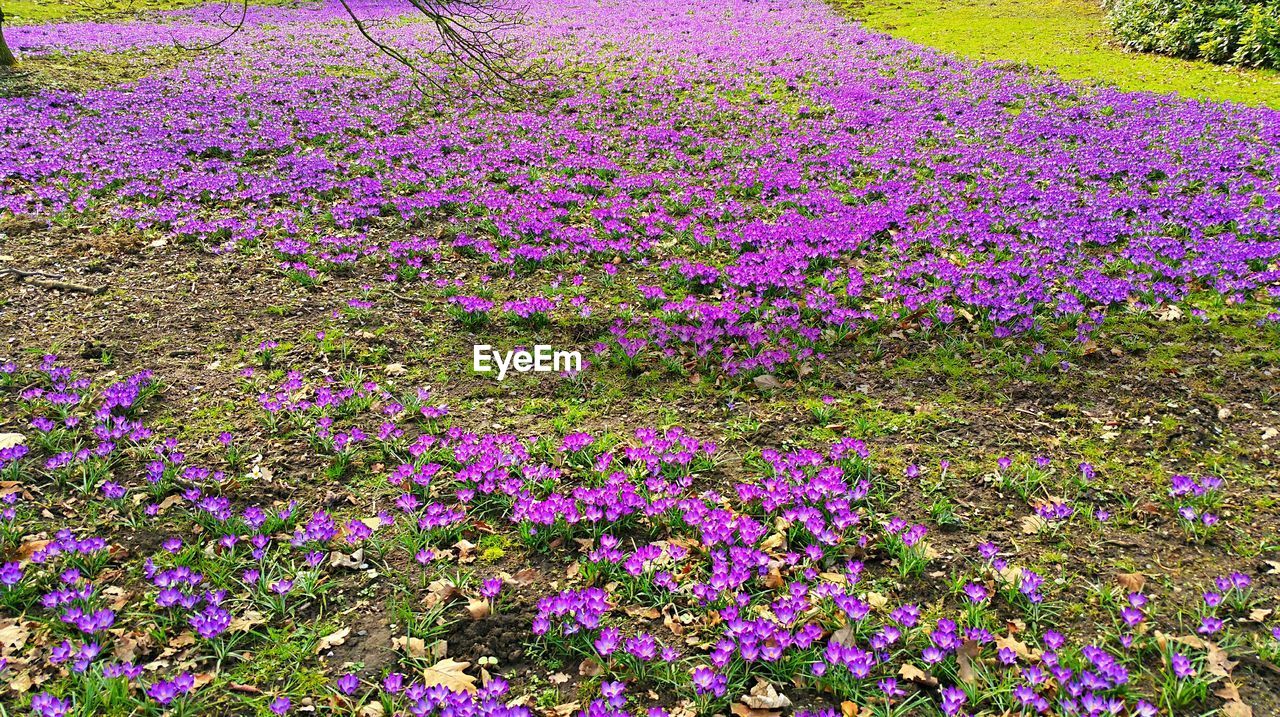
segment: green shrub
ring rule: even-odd
[[[1125,46],[1133,50],[1249,67],[1280,67],[1280,0],[1109,0],[1107,4],[1109,25],[1114,36]]]

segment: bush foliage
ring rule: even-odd
[[[1280,67],[1280,0],[1109,0],[1108,19],[1112,32],[1119,41],[1130,49],[1247,67]]]

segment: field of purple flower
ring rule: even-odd
[[[917,715],[1280,715],[1280,112],[1075,84],[1026,68],[975,64],[861,29],[815,0],[557,0],[532,4],[513,38],[536,70],[520,103],[476,93],[426,102],[393,61],[371,52],[335,2],[252,8],[242,32],[205,53],[172,53],[225,35],[221,4],[124,21],[7,27],[8,42],[29,61],[138,62],[138,79],[8,92],[0,108],[0,716],[272,714],[829,717]],[[580,350],[580,370],[505,375],[472,370],[474,345]],[[381,38],[412,53],[435,39],[394,0],[358,2]]]

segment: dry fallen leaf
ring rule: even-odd
[[[843,701],[841,704],[841,711],[842,717],[857,717],[860,711],[860,706],[851,701]]]
[[[479,599],[473,599],[468,601],[467,610],[472,620],[478,620],[486,618],[491,614],[491,605],[487,600]]]
[[[854,636],[855,632],[852,625],[847,625],[834,632],[831,636],[831,641],[837,644],[848,646],[855,645],[856,641]]]
[[[772,589],[776,589],[781,587],[786,584],[786,581],[781,574],[779,568],[775,566],[770,568],[765,578],[765,587]]]
[[[8,684],[10,689],[19,694],[29,691],[33,685],[33,681],[29,673],[24,671],[16,675]]]
[[[776,710],[761,710],[751,708],[741,703],[733,703],[731,707],[731,713],[737,717],[780,717],[782,711]]]
[[[905,663],[900,667],[899,676],[911,682],[931,687],[938,685],[937,679],[910,663]]]
[[[557,705],[551,708],[551,713],[558,717],[569,717],[569,715],[575,714],[579,709],[581,703],[574,701]]]
[[[348,627],[344,627],[328,635],[321,637],[317,642],[315,649],[316,654],[324,652],[335,646],[342,645],[352,630]]]
[[[427,654],[427,648],[423,639],[415,637],[405,636],[393,638],[392,643],[393,649],[404,653],[406,656],[414,658],[424,658]]]
[[[980,644],[975,640],[966,640],[957,652],[958,677],[962,683],[971,684],[975,681],[975,673],[973,667],[973,662],[980,652],[981,648]]]
[[[1007,648],[1012,650],[1021,658],[1028,661],[1038,661],[1042,654],[1042,650],[1029,648],[1027,644],[1018,640],[1011,635],[1003,637],[999,637],[995,641],[997,648]]]
[[[1023,534],[1032,535],[1037,534],[1048,525],[1047,521],[1043,518],[1037,515],[1030,515],[1021,518],[1021,530]]]
[[[261,613],[254,611],[246,611],[245,613],[233,619],[228,628],[228,632],[244,632],[258,625],[265,623],[265,618]]]
[[[0,624],[0,654],[7,655],[22,649],[31,633],[27,625],[32,623],[24,623],[16,620],[7,620]]]
[[[20,545],[16,555],[17,561],[21,564],[25,564],[34,553],[43,549],[52,542],[46,539],[39,539],[37,540],[29,540],[25,541]]]
[[[473,543],[464,539],[460,539],[453,547],[459,551],[458,559],[460,563],[465,563],[474,562],[475,558],[474,551],[477,546]]]
[[[424,607],[431,608],[449,601],[461,595],[457,587],[448,581],[440,580],[435,580],[428,587],[428,593],[424,600]]]
[[[758,389],[765,390],[774,390],[782,388],[782,384],[772,375],[768,374],[764,374],[753,378],[753,383]]]
[[[423,673],[424,683],[427,687],[442,685],[455,692],[463,691],[470,692],[476,692],[475,678],[463,672],[471,663],[456,661],[450,658],[446,658],[425,669]]]
[[[136,659],[140,651],[140,643],[151,640],[150,636],[145,633],[130,633],[120,630],[118,634],[112,630],[114,636],[112,654],[117,660],[124,662],[131,662]]]
[[[748,707],[754,710],[778,710],[790,707],[793,703],[786,695],[778,692],[774,685],[762,679],[757,678],[757,682],[748,695],[743,696],[740,701]]]
[[[582,676],[591,677],[598,676],[604,673],[604,669],[602,665],[593,659],[587,658],[582,661],[579,666],[579,674]]]
[[[1237,685],[1233,682],[1224,682],[1218,689],[1214,691],[1214,694],[1226,701],[1240,701],[1240,697]]]
[[[657,608],[634,605],[625,607],[625,611],[629,616],[642,619],[656,619],[662,615]]]
[[[1205,641],[1208,651],[1206,663],[1206,668],[1209,673],[1215,675],[1222,677],[1229,677],[1231,672],[1238,663],[1230,660],[1228,654],[1214,643]]]
[[[528,567],[517,572],[508,580],[513,584],[519,586],[527,586],[536,582],[539,577],[539,572],[534,568]]]
[[[331,566],[346,568],[355,570],[360,568],[364,563],[363,556],[363,549],[359,549],[349,555],[338,551],[334,551],[329,554],[329,562]]]
[[[233,692],[254,695],[259,695],[263,694],[263,690],[255,685],[232,682],[228,684],[228,689]]]
[[[1119,573],[1116,577],[1118,585],[1128,592],[1133,593],[1141,592],[1145,586],[1146,580],[1146,576],[1140,573]]]
[[[216,676],[215,674],[207,672],[195,674],[193,677],[193,684],[195,689],[197,689],[213,682]]]
[[[1253,717],[1253,711],[1250,706],[1242,702],[1228,702],[1223,705],[1220,711],[1221,717]]]

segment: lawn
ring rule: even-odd
[[[1280,108],[1280,72],[1231,68],[1202,62],[1128,52],[1110,41],[1101,2],[1084,0],[842,0],[836,3],[846,15],[865,21],[867,26],[915,42],[983,61],[1024,63],[1052,70],[1065,78],[1098,81],[1126,90],[1165,93],[1175,92],[1190,97]]]
[[[147,12],[168,11],[195,7],[202,4],[216,4],[201,0],[4,0],[0,5],[6,15],[6,21],[18,24],[66,21],[97,21],[133,17]],[[232,14],[240,7],[240,3],[216,2],[217,7],[226,7]],[[290,0],[253,0],[253,4],[283,4]]]

